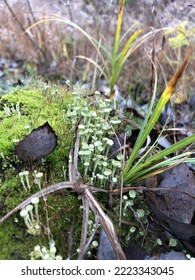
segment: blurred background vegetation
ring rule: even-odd
[[[78,81],[91,84],[94,71],[94,66],[89,61],[77,58],[83,56],[96,60],[97,51],[82,33],[70,26],[58,21],[44,22],[25,32],[28,27],[45,17],[56,16],[69,19],[77,24],[84,30],[103,44],[112,52],[118,13],[118,0],[100,1],[88,0],[69,0],[49,1],[27,0],[23,1],[15,0],[0,0],[0,32],[1,36],[0,53],[0,78],[1,84],[11,84],[18,79],[25,81],[28,77],[36,77],[40,75],[50,80],[60,80],[62,83],[68,79],[73,82]],[[146,38],[139,47],[128,59],[123,68],[123,74],[119,78],[117,83],[121,90],[127,94],[133,91],[146,96],[150,88],[151,72],[151,55],[154,48],[158,77],[159,91],[163,90],[166,83],[176,67],[182,61],[183,50],[189,42],[194,46],[194,20],[195,8],[181,0],[177,1],[171,0],[143,0],[137,1],[127,0],[125,4],[123,23],[121,33],[124,34],[130,28],[134,31],[139,28],[144,28],[148,32],[154,30],[155,37]],[[188,95],[193,91],[194,81],[193,56],[191,64],[188,69],[188,74],[183,77],[179,90]],[[157,30],[173,27],[168,32]],[[99,75],[97,81],[101,80],[101,75]]]

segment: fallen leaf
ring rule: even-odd
[[[23,161],[34,161],[47,156],[48,155],[53,152],[57,144],[57,137],[54,130],[53,129],[47,121],[46,123],[36,129],[35,129],[21,141],[17,144],[15,149],[16,151],[17,156]]]

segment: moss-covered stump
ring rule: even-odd
[[[32,194],[39,191],[39,187],[34,181],[34,171],[42,172],[43,176],[41,184],[44,187],[66,180],[66,174],[68,159],[68,154],[72,139],[71,127],[64,117],[64,112],[71,101],[71,94],[63,87],[43,85],[30,88],[18,88],[1,98],[0,103],[0,216],[3,216]],[[61,191],[48,196],[46,201],[41,200],[39,204],[39,211],[41,227],[41,234],[34,236],[29,234],[23,220],[18,213],[7,219],[4,223],[0,225],[0,259],[30,259],[29,253],[33,250],[36,245],[49,247],[49,243],[48,236],[52,237],[55,241],[58,252],[63,258],[67,258],[69,242],[68,232],[72,231],[73,246],[72,250],[74,255],[79,243],[79,239],[81,231],[82,216],[79,210],[80,203],[77,197],[67,191]],[[58,143],[54,151],[46,157],[30,163],[20,161],[15,152],[15,145],[26,136],[34,129],[44,124],[45,122],[49,123],[57,135]],[[29,170],[29,180],[31,187],[26,192],[21,183],[21,178],[17,175],[24,170]]]

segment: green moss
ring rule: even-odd
[[[68,233],[72,230],[72,255],[71,260],[78,256],[75,253],[79,245],[81,233],[82,221],[82,213],[79,209],[80,203],[76,195],[67,193],[69,192],[64,191],[63,194],[59,192],[52,195],[48,197],[48,205],[53,206],[48,208],[50,220],[50,228],[54,239],[56,243],[56,247],[58,248],[58,252],[63,258],[67,258],[67,253],[69,244],[69,240]]]
[[[3,260],[7,259],[11,260],[22,259],[29,259],[29,250],[33,249],[33,248],[37,243],[46,244],[47,244],[47,240],[45,236],[41,235],[41,236],[32,237],[28,234],[27,233],[24,224],[20,223],[20,220],[18,223],[14,221],[14,217],[12,217],[9,219],[4,223],[0,225],[0,259]]]
[[[34,193],[39,191],[38,186],[34,184],[33,170],[35,169],[44,173],[43,184],[44,187],[64,180],[62,171],[67,170],[68,156],[69,151],[72,140],[72,135],[69,123],[64,119],[63,112],[71,101],[71,94],[61,87],[49,86],[46,91],[42,86],[29,89],[17,89],[2,97],[0,101],[0,179],[0,216],[4,216],[8,212]],[[49,222],[49,227],[59,253],[66,259],[68,250],[67,235],[69,230],[73,226],[73,255],[79,245],[79,241],[81,232],[82,214],[79,210],[79,202],[76,196],[67,192],[62,191],[55,194],[49,195],[46,202],[41,200],[39,208],[42,226],[42,234],[39,236],[30,236],[27,232],[23,221],[18,212],[15,216],[11,216],[6,222],[0,225],[0,259],[29,259],[29,253],[33,250],[35,245],[42,245],[49,247],[47,231],[45,230]],[[16,140],[21,140],[35,128],[45,123],[49,122],[58,137],[58,144],[54,152],[50,154],[47,158],[36,162],[30,167],[19,161],[15,153]],[[23,188],[18,173],[26,168],[30,171],[29,179],[32,186],[30,191],[26,192]],[[14,220],[14,217],[18,219],[17,224]],[[46,214],[48,210],[48,218]]]
[[[53,100],[48,99],[48,95],[43,95],[39,89],[32,90],[19,90],[15,92],[12,92],[4,97],[1,101],[1,113],[0,140],[0,152],[4,152],[4,155],[8,155],[12,152],[15,145],[14,140],[23,138],[30,132],[28,131],[41,125],[48,121],[55,131],[58,136],[60,140],[63,139],[63,141],[69,144],[71,140],[71,136],[67,127],[67,123],[63,120],[63,107],[64,109],[69,101],[70,103],[69,93],[63,92],[64,96],[57,97]],[[15,111],[9,116],[6,115],[4,108],[6,106],[9,108],[15,108],[18,103],[20,115]],[[30,129],[26,128],[26,126],[30,126]]]
[[[0,225],[0,259],[29,259],[29,253],[34,250],[34,246],[38,245],[49,247],[48,235],[46,229],[47,225],[46,207],[48,211],[49,225],[49,229],[53,238],[55,241],[58,252],[64,259],[67,258],[68,242],[68,233],[73,226],[73,233],[72,237],[73,241],[73,245],[72,252],[75,252],[78,247],[81,233],[82,213],[78,211],[79,207],[79,202],[76,196],[64,192],[63,194],[58,192],[58,193],[48,196],[48,200],[46,204],[41,200],[41,206],[39,211],[41,220],[42,229],[41,235],[37,236],[32,236],[27,233],[26,228],[22,219],[19,215],[19,213],[10,218],[4,223]],[[14,222],[16,218],[18,221]]]

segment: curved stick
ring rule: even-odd
[[[57,191],[61,189],[67,188],[71,188],[74,189],[74,183],[72,182],[66,181],[68,182],[63,182],[56,184],[50,186],[45,188],[29,197],[24,201],[13,209],[0,219],[0,224],[4,222],[6,219],[19,210],[23,209],[25,207],[30,203],[32,198],[37,197],[42,197],[42,196],[50,194]]]

